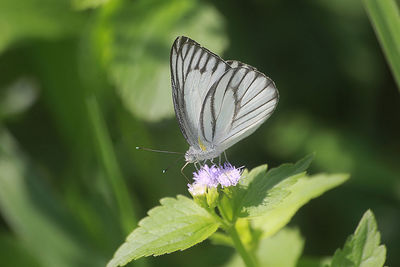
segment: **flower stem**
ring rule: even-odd
[[[253,255],[248,251],[246,249],[240,238],[236,228],[233,224],[227,231],[229,234],[233,242],[236,249],[242,258],[246,266],[247,267],[257,267],[258,265]]]

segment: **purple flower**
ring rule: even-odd
[[[188,185],[188,190],[193,196],[197,195],[201,195],[206,193],[208,188],[214,187],[216,188],[219,184],[223,187],[236,186],[241,176],[242,171],[241,168],[236,168],[229,163],[226,163],[222,166],[213,165],[210,167],[207,165],[202,166],[200,170],[193,173],[194,183]]]
[[[217,179],[219,183],[223,187],[236,186],[241,176],[242,171],[241,168],[237,168],[233,166],[229,163],[225,163],[224,165],[220,167],[219,172]]]

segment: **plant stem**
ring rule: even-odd
[[[253,255],[248,251],[246,249],[240,238],[235,226],[236,225],[232,225],[227,231],[229,234],[233,242],[236,249],[242,258],[244,262],[247,267],[257,267],[258,265]]]
[[[122,226],[126,234],[130,233],[136,224],[137,222],[134,211],[133,204],[133,200],[130,195],[120,170],[107,128],[101,113],[95,96],[89,96],[86,102],[90,119],[93,129],[93,135],[94,139],[97,144],[99,160],[102,164],[106,173],[107,182],[109,183],[113,191],[117,206],[119,211],[119,215]]]

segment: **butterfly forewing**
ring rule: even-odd
[[[173,92],[173,99],[175,111],[181,130],[187,141],[191,146],[198,147],[199,145],[198,140],[201,130],[199,126],[200,115],[203,103],[210,88],[225,72],[229,66],[218,56],[204,48],[194,41],[185,37],[178,37],[173,44],[171,52],[171,73]],[[200,141],[205,142],[205,140]]]
[[[182,132],[189,144],[196,149],[216,150],[221,152],[252,133],[272,114],[278,102],[278,92],[272,80],[267,77],[253,67],[237,61],[225,61],[221,58],[187,37],[178,37],[173,44],[171,52],[171,70],[173,93],[173,98],[176,115]]]

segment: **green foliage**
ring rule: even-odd
[[[36,175],[34,171],[18,150],[15,143],[5,129],[0,129],[0,208],[5,219],[15,232],[18,237],[32,253],[41,266],[48,267],[57,266],[61,267],[76,266],[98,266],[104,264],[104,259],[92,251],[87,241],[81,235],[79,239],[74,238],[74,233],[79,232],[79,226],[71,219],[70,214],[54,195],[51,194],[48,185]]]
[[[287,178],[287,182],[279,184],[273,190],[270,197],[275,205],[265,207],[264,211],[261,216],[253,219],[252,222],[255,227],[263,229],[263,236],[266,237],[275,233],[288,223],[294,214],[304,205],[310,200],[319,196],[325,192],[345,182],[350,176],[346,174],[334,174],[330,175],[326,174],[319,174],[310,176],[302,174]],[[280,191],[287,191],[284,195],[274,193]]]
[[[287,193],[284,189],[281,193],[274,189],[275,197],[270,197],[271,191],[278,184],[284,180],[287,184],[293,181],[291,180],[285,180],[287,178],[298,173],[305,171],[313,159],[313,155],[309,155],[295,164],[285,164],[277,168],[272,169],[267,172],[267,165],[263,165],[253,169],[250,173],[246,169],[242,175],[242,179],[239,185],[232,190],[228,189],[226,193],[232,196],[228,198],[223,198],[221,201],[224,206],[224,210],[226,217],[229,217],[231,221],[235,221],[237,217],[259,216],[266,207],[270,207],[273,205],[273,201],[280,202],[279,197],[283,197]]]
[[[285,228],[280,231],[275,235],[261,241],[259,247],[257,251],[257,255],[260,262],[260,266],[281,267],[285,267],[296,266],[298,260],[302,253],[304,245],[304,241],[300,234],[299,230],[295,229]]]
[[[400,10],[395,0],[388,0],[384,1],[376,0],[363,0],[364,4],[379,41],[386,56],[387,60],[390,65],[395,80],[400,91],[400,30],[399,32],[400,24]]]
[[[5,88],[3,92],[0,91],[0,119],[6,119],[17,115],[27,110],[34,103],[38,96],[38,91],[37,84],[33,80],[26,77],[24,77],[15,81],[11,84]]]
[[[153,121],[172,116],[173,112],[172,101],[165,101],[171,99],[171,87],[169,73],[169,56],[171,43],[178,35],[187,35],[200,42],[207,40],[207,46],[217,53],[221,53],[227,43],[223,30],[223,23],[220,14],[212,7],[207,4],[193,0],[187,1],[173,0],[167,1],[145,0],[137,1],[120,1],[116,3],[111,3],[105,7],[107,13],[95,31],[102,34],[96,36],[93,41],[95,45],[100,46],[101,59],[125,106],[136,116],[146,120]]]
[[[297,266],[298,259],[301,255],[304,245],[304,241],[300,234],[299,230],[295,229],[288,228],[284,228],[275,235],[265,239],[261,241],[257,248],[256,252],[259,262],[259,266],[268,267],[293,267]],[[237,253],[225,267],[239,267],[243,266],[242,261]]]
[[[329,266],[331,262],[331,258],[329,257],[318,258],[316,257],[302,257],[298,262],[297,267],[329,267]]]
[[[358,266],[365,267],[379,267],[384,265],[386,257],[386,248],[384,245],[380,245],[380,234],[377,229],[377,225],[373,214],[369,209],[363,216],[354,234],[349,237],[344,245],[343,249],[338,249],[333,256],[331,266],[334,267],[354,267]]]
[[[126,241],[116,252],[113,259],[108,263],[107,267],[122,266],[132,260],[145,256],[155,255],[155,256],[188,248],[202,241],[214,233],[218,228],[220,223],[204,209],[197,205],[194,201],[183,196],[178,196],[177,199],[171,198],[167,198],[161,199],[161,206],[151,209],[148,213],[149,216],[139,222],[139,227],[132,232],[128,237]]]
[[[23,0],[25,1],[2,0],[0,3],[0,53],[4,51],[7,47],[16,42],[31,38],[48,39],[54,39],[64,37],[76,32],[75,28],[80,24],[81,20],[80,15],[76,14],[71,10],[69,0],[61,0],[57,1],[47,0]]]
[[[244,190],[245,194],[240,207],[237,208],[241,210],[241,216],[250,217],[262,216],[268,209],[272,209],[275,205],[279,204],[289,194],[288,187],[292,184],[296,182],[297,178],[296,174],[300,174],[308,168],[314,156],[310,155],[294,164],[284,164],[265,173],[266,167],[260,167],[250,172],[244,179],[245,184],[249,184]]]
[[[341,234],[354,225],[354,216],[371,207],[382,222],[380,231],[388,249],[387,266],[399,266],[400,254],[395,252],[400,247],[398,178],[400,171],[398,162],[400,142],[400,100],[395,82],[398,78],[398,4],[391,0],[340,1],[251,1],[105,0],[0,0],[0,266],[71,267],[104,266],[143,213],[162,197],[180,194],[186,190],[186,182],[179,172],[179,167],[172,167],[165,176],[159,173],[175,160],[169,156],[136,151],[135,147],[140,146],[184,152],[188,147],[173,118],[169,69],[169,49],[177,35],[188,35],[225,58],[238,60],[252,65],[273,79],[282,97],[277,110],[259,130],[227,151],[230,161],[238,166],[254,167],[265,162],[271,167],[316,151],[311,173],[351,173],[352,179],[341,188],[331,192],[297,214],[294,221],[307,241],[307,255],[299,260],[298,267],[329,266],[330,258],[318,258],[344,239]],[[259,180],[250,187],[245,182],[240,190],[228,189],[206,197],[204,207],[216,206],[216,214],[209,213],[223,225],[209,239],[224,246],[211,246],[205,242],[192,249],[157,258],[150,257],[135,261],[134,266],[186,266],[189,261],[192,267],[224,265],[239,244],[250,260],[260,256],[256,247],[279,235],[279,231],[306,202],[345,179],[342,175],[307,175],[302,171],[289,177],[277,177],[268,181],[261,179],[271,175],[265,166],[259,168]],[[234,242],[229,232],[233,224],[239,238]],[[227,220],[216,217],[221,207]],[[184,172],[188,174],[194,169],[189,165]]]
[[[38,267],[40,266],[36,260],[22,244],[22,243],[13,236],[9,234],[4,233],[0,233],[0,258],[3,263],[7,263],[8,266],[21,266]]]
[[[99,152],[98,154],[107,174],[106,178],[108,183],[114,192],[118,208],[119,208],[120,223],[128,234],[130,230],[137,223],[134,212],[134,209],[132,205],[132,199],[130,196],[118,165],[108,132],[96,99],[93,95],[92,97],[88,97],[86,102],[89,116],[92,125],[93,133]]]
[[[82,10],[99,7],[100,6],[106,3],[111,0],[72,0],[72,5],[78,10]]]
[[[179,195],[177,199],[168,198],[161,200],[162,207],[157,207],[149,211],[149,216],[142,220],[137,228],[128,236],[127,240],[117,251],[109,266],[122,266],[128,262],[144,256],[159,255],[185,249],[198,243],[209,237],[220,227],[228,234],[216,233],[211,238],[215,243],[233,246],[237,249],[247,266],[255,266],[257,256],[250,256],[247,250],[262,249],[267,249],[274,243],[285,242],[293,236],[292,234],[277,237],[277,241],[261,242],[259,245],[260,238],[266,238],[277,232],[286,225],[297,210],[311,199],[320,195],[326,191],[339,185],[347,180],[348,175],[328,175],[324,174],[308,176],[304,172],[312,161],[313,155],[309,155],[295,164],[284,164],[265,173],[266,165],[255,168],[249,172],[245,171],[240,184],[236,186],[220,189],[219,204],[207,205],[208,194],[213,196],[214,202],[218,200],[215,190],[209,190],[203,195],[195,197],[195,201]],[[294,264],[301,253],[302,241],[300,248],[295,250],[292,258],[282,258],[266,257],[258,260],[273,265]],[[238,220],[235,210],[245,210],[239,215],[243,218]],[[213,211],[217,205],[220,217]],[[265,254],[264,252],[259,252],[258,256]],[[274,253],[269,255],[278,256]]]

